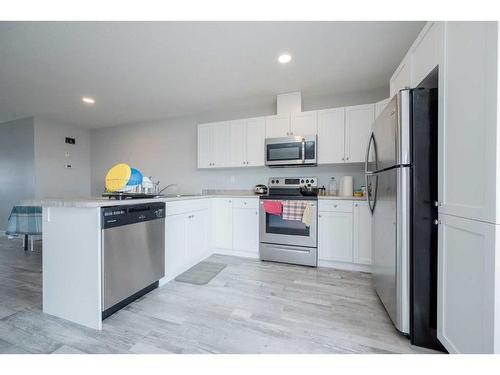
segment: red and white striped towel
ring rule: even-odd
[[[303,201],[299,201],[295,200],[296,201],[284,201],[283,205],[282,218],[283,220],[287,220],[302,221],[304,211],[308,202]]]

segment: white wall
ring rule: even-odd
[[[0,124],[0,231],[5,231],[7,226],[7,220],[13,206],[17,204],[19,200],[33,198],[35,189],[34,166],[34,134],[33,117],[15,120]]]
[[[90,196],[90,130],[59,123],[44,117],[35,117],[34,124],[35,141],[34,145],[35,163],[35,198],[84,197]],[[76,139],[76,145],[65,144],[65,137],[71,137]],[[64,168],[68,162],[73,165],[72,169]],[[66,157],[66,152],[70,154]]]
[[[139,169],[146,175],[160,180],[162,186],[172,183],[179,183],[181,193],[200,193],[202,189],[251,189],[255,184],[262,183],[267,184],[267,178],[273,176],[286,176],[309,175],[318,176],[320,185],[328,183],[330,176],[353,175],[357,189],[364,184],[363,165],[339,165],[308,168],[290,168],[272,169],[264,167],[252,168],[236,168],[216,170],[197,170],[197,124],[212,121],[219,121],[275,114],[275,103],[269,102],[225,110],[221,109],[192,116],[146,123],[126,125],[101,129],[91,130],[91,161],[92,195],[100,195],[103,191],[105,173],[113,165],[120,162],[125,162]],[[325,96],[314,98],[303,96],[303,110],[338,107],[348,104],[353,105],[376,102],[387,97],[388,87],[366,93],[348,94],[341,96]]]

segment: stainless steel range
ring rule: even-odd
[[[289,263],[317,267],[317,177],[300,177],[294,178],[286,177],[275,177],[268,180],[269,193],[260,197],[259,220],[259,234],[260,242],[259,251],[261,260]],[[266,201],[276,202],[276,212],[269,213],[269,202],[266,209]],[[307,218],[300,219],[300,211],[307,208]],[[299,210],[294,212],[297,217],[291,219],[287,214],[291,210]],[[280,215],[279,210],[280,204],[284,211]]]

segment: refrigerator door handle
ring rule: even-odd
[[[371,132],[369,140],[366,151],[365,162],[365,175],[368,175],[373,174],[373,171],[370,171],[368,167],[369,160],[371,147],[372,143],[373,143],[374,154],[375,158],[375,165],[377,169],[377,153],[375,140],[373,131]]]
[[[376,204],[377,193],[378,177],[378,176],[372,173],[367,173],[369,174],[365,174],[365,181],[367,192],[367,200],[370,211],[373,215]],[[375,180],[375,184],[374,186],[370,183],[369,182],[369,177],[373,177]],[[373,193],[373,201],[369,199],[372,195],[372,191]]]

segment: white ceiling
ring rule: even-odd
[[[255,98],[272,97],[278,93],[301,90],[304,95],[332,95],[378,88],[388,85],[388,79],[425,23],[421,22],[100,22],[0,22],[0,122],[31,115],[47,114],[66,122],[92,128],[192,114]],[[284,51],[290,52],[294,59],[287,65],[277,64],[277,56]],[[97,103],[91,107],[80,102],[83,95],[94,97]]]

